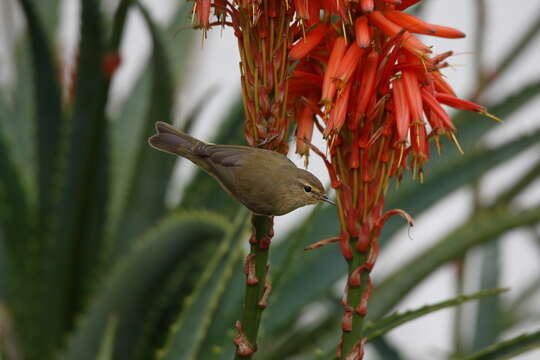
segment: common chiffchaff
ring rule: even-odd
[[[261,215],[274,216],[283,215],[303,206],[323,201],[334,204],[328,198],[320,181],[311,173],[298,167],[284,155],[273,151],[251,147],[230,145],[216,145],[203,142],[177,130],[168,124],[158,121],[155,126],[157,134],[149,138],[149,144],[158,150],[189,159],[216,179],[225,190],[254,213]]]

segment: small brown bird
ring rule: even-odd
[[[251,147],[230,145],[216,145],[203,142],[177,130],[168,124],[158,121],[155,126],[157,134],[149,138],[149,144],[158,150],[186,158],[203,169],[217,180],[222,188],[243,204],[255,214],[271,216],[277,216],[286,214],[300,207],[322,201],[334,204],[326,195],[324,188],[321,183],[314,175],[307,171],[296,167],[294,163],[285,156],[273,151]]]

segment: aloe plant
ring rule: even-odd
[[[180,3],[168,26],[159,25],[137,0],[120,0],[109,18],[97,0],[81,0],[78,58],[73,92],[61,80],[56,39],[59,1],[17,0],[16,5],[27,25],[14,41],[14,85],[0,90],[0,360],[166,359],[231,359],[235,354],[236,321],[242,319],[245,285],[243,264],[250,230],[247,211],[222,191],[216,181],[200,171],[187,183],[181,202],[168,207],[166,196],[176,160],[150,149],[145,142],[157,120],[173,123],[172,110],[177,93],[183,92],[188,60],[200,34],[193,30],[177,31],[191,26],[191,3]],[[488,202],[475,199],[474,211],[460,224],[375,284],[364,324],[365,338],[384,359],[404,358],[407,351],[391,344],[385,337],[394,328],[437,311],[477,300],[478,311],[472,341],[466,342],[460,325],[460,311],[456,312],[453,353],[446,357],[458,359],[491,359],[508,358],[540,346],[538,331],[509,338],[506,334],[539,314],[526,301],[540,290],[537,278],[520,294],[514,289],[500,289],[500,238],[517,228],[532,232],[540,222],[540,203],[521,207],[513,200],[525,193],[540,176],[540,161],[535,161],[523,175],[513,177],[511,185]],[[333,359],[344,310],[333,288],[348,272],[337,244],[310,251],[302,250],[314,242],[335,236],[341,227],[334,207],[316,206],[306,219],[298,220],[288,234],[278,234],[268,258],[272,286],[268,308],[261,314],[257,359]],[[457,112],[454,117],[464,156],[443,143],[442,153],[426,164],[424,183],[406,178],[386,195],[386,208],[404,208],[414,217],[421,216],[450,193],[461,188],[479,192],[483,176],[527,151],[539,151],[540,130],[494,145],[479,145],[478,139],[499,125],[476,114]],[[491,112],[511,123],[519,109],[538,100],[540,80],[533,78],[505,99],[493,101],[487,92],[499,77],[512,71],[512,65],[536,39],[540,30],[540,16],[492,71],[487,71],[480,51],[476,54],[481,72],[471,98],[481,99]],[[118,48],[123,44],[127,15],[140,13],[153,44],[149,58],[117,115],[106,112],[111,98],[111,82],[121,61]],[[394,312],[396,306],[428,277],[447,263],[466,269],[456,274],[456,283],[463,284],[465,273],[482,279],[478,293],[457,293],[449,299],[407,311]],[[244,136],[244,109],[240,97],[217,125],[216,143],[242,143]],[[383,253],[403,224],[393,220],[386,225],[378,242]],[[473,273],[464,258],[472,249],[481,253],[484,260],[479,273]],[[188,131],[206,102],[202,99],[183,126]],[[313,307],[319,309],[306,325],[298,321]],[[477,43],[481,46],[484,33],[479,26]],[[513,301],[502,295],[511,293]]]

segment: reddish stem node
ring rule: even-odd
[[[244,272],[246,275],[246,282],[248,286],[252,286],[257,285],[259,281],[256,275],[256,269],[254,260],[256,255],[257,254],[253,253],[247,256],[246,261],[244,268]]]
[[[255,353],[256,349],[248,340],[243,332],[242,326],[240,321],[236,322],[237,335],[234,337],[233,342],[237,348],[236,353],[237,355],[246,357],[251,355]]]

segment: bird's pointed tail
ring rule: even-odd
[[[194,161],[194,151],[197,145],[203,145],[204,143],[176,129],[167,123],[161,122],[156,122],[155,126],[156,134],[150,137],[148,140],[149,145],[158,150],[175,155],[184,157]]]

